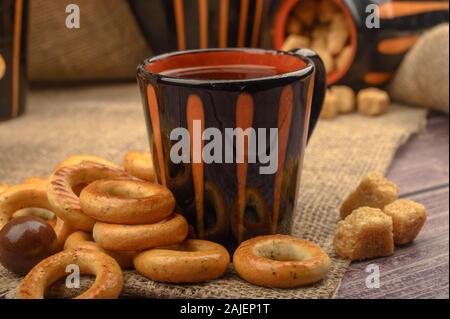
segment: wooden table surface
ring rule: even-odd
[[[420,202],[428,208],[428,220],[415,242],[405,247],[396,248],[394,255],[390,257],[361,262],[356,262],[351,265],[342,282],[337,298],[449,298],[449,117],[433,115],[429,118],[426,131],[414,136],[404,145],[398,151],[388,172],[388,178],[396,182],[401,187],[401,197],[411,199]],[[380,279],[380,288],[370,288],[366,287],[366,278],[371,274],[365,270],[369,264],[375,264],[379,267]]]

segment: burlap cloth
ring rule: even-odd
[[[443,24],[424,33],[412,49],[408,52],[396,74],[389,86],[389,93],[392,99],[408,104],[434,109],[449,114],[449,24]]]
[[[363,175],[372,170],[386,171],[398,146],[405,142],[409,136],[424,127],[426,111],[394,105],[388,114],[375,118],[367,118],[356,114],[338,117],[334,120],[320,122],[307,149],[297,210],[295,215],[293,235],[311,240],[323,247],[332,258],[332,268],[327,278],[314,286],[287,290],[259,288],[241,280],[230,270],[224,278],[199,285],[174,285],[155,283],[131,271],[125,273],[124,295],[145,297],[174,298],[329,298],[334,296],[349,263],[335,256],[332,246],[332,240],[338,216],[336,209],[343,198],[359,181]],[[0,182],[17,183],[32,175],[48,175],[55,164],[72,154],[89,153],[105,157],[120,163],[125,152],[132,149],[147,150],[147,139],[137,85],[121,85],[93,88],[31,92],[26,115],[12,121],[0,123]],[[13,297],[20,278],[11,274],[0,266],[0,297]],[[52,290],[52,295],[69,296],[80,292],[74,290],[66,292],[62,284]],[[91,279],[83,280],[83,288],[90,284]]]
[[[75,1],[67,0],[50,1],[46,0],[31,0],[30,5],[28,44],[28,77],[29,81],[46,82],[130,79],[135,77],[136,66],[151,53],[126,0],[107,1],[103,0],[79,0]],[[64,23],[68,15],[65,11],[67,4],[76,3],[80,9],[80,29],[68,29]]]

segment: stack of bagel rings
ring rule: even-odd
[[[179,283],[200,282],[217,278],[226,273],[230,260],[228,252],[222,245],[202,240],[186,239],[190,227],[183,216],[175,212],[175,198],[167,188],[154,182],[156,178],[153,171],[153,164],[146,153],[130,152],[124,157],[124,170],[111,162],[98,157],[87,155],[72,156],[56,166],[50,177],[29,177],[20,185],[0,185],[0,229],[13,218],[26,215],[31,215],[45,219],[55,230],[58,245],[55,249],[56,254],[44,259],[33,268],[24,279],[19,289],[18,298],[42,298],[48,285],[59,279],[68,263],[77,261],[81,272],[94,274],[97,278],[93,286],[77,298],[109,298],[118,296],[123,285],[123,278],[120,269],[135,269],[143,275],[156,281]],[[117,282],[113,286],[111,291],[104,290],[107,285],[104,280],[114,278]],[[109,275],[102,270],[102,262],[108,265]]]
[[[88,155],[73,156],[60,163],[49,177],[29,177],[20,185],[0,185],[0,229],[11,220],[19,216],[32,215],[46,220],[53,228],[57,237],[55,250],[56,254],[44,259],[32,268],[19,287],[17,297],[22,298],[43,298],[47,287],[64,275],[64,268],[70,264],[78,264],[81,273],[95,274],[96,278],[94,285],[76,298],[114,298],[119,296],[124,283],[122,269],[134,269],[142,275],[154,281],[169,283],[197,283],[219,278],[225,274],[230,263],[230,256],[226,248],[215,242],[188,238],[189,226],[185,218],[176,211],[175,198],[169,189],[157,183],[151,159],[145,153],[131,152],[124,157],[124,169],[105,159]],[[320,247],[308,241],[284,235],[270,235],[252,238],[240,244],[233,256],[234,269],[241,278],[255,285],[280,288],[290,288],[314,283],[325,277],[330,267],[330,259]],[[269,223],[264,219],[266,207],[259,207],[258,194],[251,191],[246,195],[250,203],[254,201],[261,213],[259,223],[246,222],[246,226],[250,232],[258,232],[260,227],[262,234]],[[224,208],[213,200],[214,208],[218,216],[216,224],[222,224],[226,213]],[[213,198],[221,191],[210,183],[207,190]],[[210,237],[223,237],[218,233]]]

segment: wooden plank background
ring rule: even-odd
[[[449,117],[433,115],[428,119],[427,130],[413,137],[403,146],[399,149],[388,173],[388,178],[396,182],[401,187],[401,197],[411,199],[422,203],[428,208],[428,219],[422,231],[414,243],[401,247],[397,247],[394,256],[361,262],[356,262],[351,265],[343,280],[337,298],[449,298]],[[368,264],[378,264],[380,271],[380,288],[367,289],[365,281],[369,273],[365,271]]]

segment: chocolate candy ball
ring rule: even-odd
[[[24,275],[43,259],[51,255],[55,252],[56,243],[56,234],[52,227],[44,220],[40,218],[32,216],[24,216],[13,219],[0,230],[0,263],[7,269],[17,274]]]

